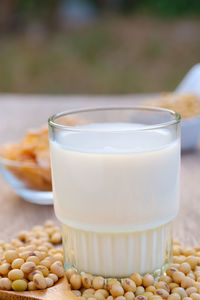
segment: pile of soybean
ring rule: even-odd
[[[173,253],[173,264],[166,270],[166,274],[161,276],[155,281],[154,277],[150,274],[141,275],[137,273],[131,274],[129,278],[125,278],[121,280],[113,279],[106,279],[100,276],[94,276],[84,273],[79,274],[73,269],[66,270],[66,276],[72,291],[80,300],[160,300],[164,299],[171,300],[200,300],[200,248],[193,248],[189,247],[184,250],[179,242],[174,242]],[[60,278],[64,276],[63,257],[63,249],[56,246],[62,242],[60,228],[55,225],[52,221],[46,221],[44,226],[34,226],[31,231],[23,231],[18,234],[17,238],[12,240],[8,243],[0,240],[0,289],[19,291],[45,289],[54,285]]]
[[[161,276],[155,281],[153,276],[150,273],[143,276],[137,273],[130,274],[130,277],[121,280],[113,279],[105,279],[99,276],[95,277],[89,274],[79,274],[74,270],[70,269],[65,273],[69,282],[73,293],[81,300],[140,300],[161,300],[165,299],[170,300],[200,300],[200,248],[190,248],[183,249],[180,243],[174,241],[173,254],[173,264],[166,270],[166,274]]]
[[[30,291],[40,289],[45,289],[54,285],[58,280],[60,278],[64,276],[63,257],[63,252],[62,248],[55,248],[55,245],[60,244],[62,240],[61,235],[60,228],[55,225],[52,221],[46,221],[44,226],[34,226],[31,231],[23,231],[18,234],[17,238],[12,240],[8,243],[0,240],[0,289],[5,290],[23,291],[28,290]]]

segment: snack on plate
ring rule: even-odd
[[[20,143],[16,144],[9,144],[5,145],[0,148],[0,157],[4,159],[4,166],[18,179],[23,182],[26,187],[30,189],[44,191],[51,191],[52,189],[51,174],[49,145],[48,130],[47,126],[40,129],[34,130],[29,130]],[[68,118],[66,120],[66,125],[71,126],[78,124],[80,124],[80,122],[74,119]]]
[[[5,164],[7,168],[12,172],[12,174],[20,180],[23,181],[26,186],[31,189],[42,190],[52,190],[51,181],[50,158],[49,152],[48,129],[43,127],[42,129],[28,132],[19,144],[10,144],[3,146],[0,150],[0,156],[10,161],[11,160],[15,164]]]
[[[158,99],[152,100],[148,100],[142,103],[144,105],[158,107],[160,107],[173,110],[177,112],[181,115],[182,118],[188,118],[200,115],[200,98],[197,96],[193,94],[185,94],[167,93],[163,93],[161,97]]]

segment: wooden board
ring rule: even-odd
[[[69,286],[66,280],[64,278],[59,280],[59,281],[56,285],[45,290],[30,291],[20,292],[8,291],[4,291],[0,290],[0,299],[3,300],[57,300],[55,299],[64,300],[78,300],[70,290]]]
[[[1,107],[0,114],[0,144],[5,142],[19,139],[29,127],[38,127],[46,123],[48,116],[56,112],[73,108],[99,105],[100,106],[110,105],[118,103],[120,105],[137,103],[138,99],[143,96],[105,97],[86,97],[76,96],[72,97],[24,96],[14,96],[1,95],[0,100]],[[182,160],[181,183],[180,211],[175,220],[174,233],[175,238],[187,245],[200,245],[199,227],[200,223],[200,147],[197,152],[182,154]],[[0,239],[7,240],[15,236],[17,232],[23,229],[28,229],[37,224],[41,224],[47,219],[51,219],[56,220],[52,206],[40,206],[28,203],[16,196],[11,189],[0,176]],[[17,293],[13,292],[1,292],[0,299],[5,300],[13,300],[36,299],[52,300],[56,299],[63,300],[75,299],[75,297],[70,291],[67,285],[65,284],[60,286],[58,285],[45,291]],[[145,95],[148,97],[153,97],[153,95]]]

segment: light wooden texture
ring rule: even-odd
[[[3,300],[54,300],[58,299],[61,300],[77,300],[77,299],[71,291],[67,282],[65,279],[61,279],[56,285],[45,290],[29,291],[22,292],[6,291],[0,290],[0,299]]]
[[[47,118],[53,113],[73,108],[87,107],[96,105],[101,106],[116,104],[120,105],[127,104],[137,104],[137,101],[144,96],[133,96],[101,97],[73,96],[63,97],[55,96],[30,96],[0,95],[0,144],[9,141],[18,140],[25,132],[28,128],[41,126],[47,122]],[[193,153],[186,153],[182,155],[181,187],[180,206],[180,211],[175,221],[174,232],[174,237],[187,245],[200,245],[200,236],[199,232],[200,218],[200,150]],[[18,231],[24,229],[29,229],[36,224],[41,224],[48,218],[56,220],[52,206],[40,206],[28,203],[18,197],[14,193],[0,176],[0,239],[8,239],[15,236]],[[153,95],[148,96],[153,98]]]

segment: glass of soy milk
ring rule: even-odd
[[[59,113],[49,118],[49,127],[52,175],[55,212],[62,225],[66,269],[73,268],[79,271],[101,276],[119,278],[127,277],[134,272],[159,274],[163,272],[172,259],[172,221],[179,209],[180,140],[180,115],[170,110],[142,107],[111,107],[107,108],[95,108]],[[70,126],[66,125],[70,117],[78,125]]]

